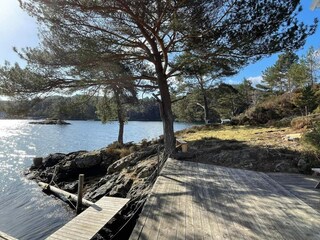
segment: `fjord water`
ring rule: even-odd
[[[45,194],[41,190],[34,182],[24,178],[23,171],[32,165],[32,158],[36,156],[45,156],[51,153],[59,152],[66,153],[81,150],[92,150],[101,148],[117,140],[117,135],[118,127],[116,122],[105,124],[95,121],[70,121],[72,125],[29,125],[27,120],[0,120],[0,231],[4,232],[22,240],[26,239],[35,240],[44,238],[71,219],[74,215],[73,211],[63,202]],[[128,122],[125,127],[125,134],[124,138],[125,142],[133,141],[138,142],[144,138],[149,139],[157,137],[162,134],[162,122]],[[180,130],[190,126],[190,124],[180,123],[175,123],[175,130]]]

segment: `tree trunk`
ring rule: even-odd
[[[199,78],[198,80],[200,85],[201,91],[203,95],[204,107],[204,118],[205,124],[208,124],[209,122],[209,111],[208,102],[207,98],[206,91],[203,85],[203,81],[202,78]]]
[[[120,97],[121,92],[117,90],[119,89],[114,89],[115,98],[117,107],[117,115],[119,124],[118,141],[119,144],[123,145],[123,141],[124,127],[124,122],[125,122],[123,114],[123,108]]]
[[[209,109],[207,100],[206,95],[203,96],[204,102],[204,116],[205,124],[208,124],[209,122]]]
[[[173,122],[174,124],[174,119],[171,106],[171,99],[169,89],[167,82],[167,79],[162,75],[158,76],[158,81],[160,92],[161,97],[160,106],[160,113],[163,124],[163,128],[164,142],[165,152],[169,155],[170,155],[175,152],[175,140]]]
[[[124,121],[119,119],[118,122],[119,120],[119,126],[118,139],[118,143],[122,145],[123,145],[123,141],[124,129]]]

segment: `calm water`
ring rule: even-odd
[[[70,121],[71,125],[60,126],[56,125],[30,125],[27,120],[0,120],[0,230],[19,239],[43,239],[74,216],[74,214],[66,204],[42,193],[39,187],[33,182],[25,179],[22,172],[32,164],[32,158],[36,156],[47,156],[49,153],[60,152],[64,153],[81,150],[92,150],[101,148],[117,140],[117,135],[118,127],[116,122],[109,123],[104,125],[99,122],[89,121]],[[131,141],[138,142],[144,138],[150,139],[158,136],[162,134],[162,122],[129,122],[125,127],[125,133],[124,140],[127,142]],[[175,130],[180,130],[190,126],[190,124],[180,123],[175,123]]]

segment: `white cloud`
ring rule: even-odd
[[[262,76],[254,76],[256,77],[251,77],[245,78],[250,81],[251,81],[252,85],[255,86],[258,84],[261,84],[262,80]]]

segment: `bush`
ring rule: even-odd
[[[274,109],[269,108],[269,109],[262,107],[256,107],[254,111],[251,114],[251,120],[257,124],[265,124],[269,121],[272,120],[276,120],[281,118]]]
[[[291,122],[291,127],[294,129],[298,129],[307,128],[312,126],[312,122],[310,118],[308,117],[295,117],[297,118],[293,118]]]
[[[320,123],[318,122],[314,124],[312,131],[306,133],[303,137],[303,142],[309,146],[314,150],[318,152],[320,152]]]
[[[276,121],[277,120],[271,120],[266,124],[269,126],[278,127],[276,128],[285,127],[290,127],[291,125],[292,119],[294,118],[290,117],[285,117],[287,118],[284,118],[280,120]]]

